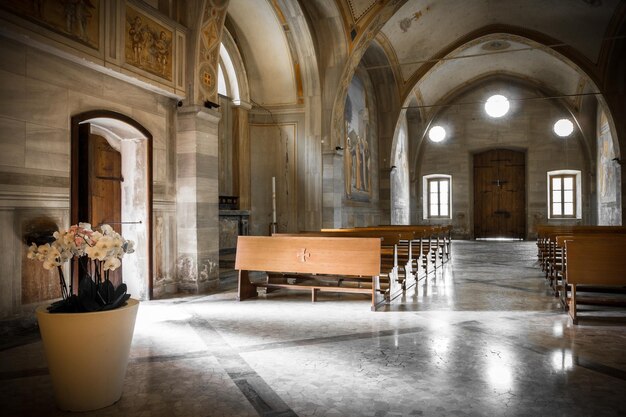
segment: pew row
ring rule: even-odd
[[[626,235],[626,227],[620,226],[591,226],[587,225],[557,226],[544,226],[537,226],[537,235],[538,259],[546,278],[556,297],[564,298],[560,293],[563,287],[562,283],[563,277],[564,262],[562,254],[562,249],[557,244],[557,240],[559,236],[572,236],[584,234],[618,235]]]
[[[417,279],[422,278],[429,273],[434,271],[451,258],[451,226],[396,225],[387,225],[385,226],[377,226],[361,227],[338,229],[322,229],[323,232],[350,233],[386,233],[391,232],[404,234],[404,239],[409,239],[409,245],[405,244],[398,247],[399,256],[409,257],[412,263],[411,270],[415,271]],[[406,253],[408,246],[413,251],[409,254]]]
[[[389,286],[385,287],[381,285],[380,275],[381,251],[381,239],[365,237],[361,238],[306,236],[238,236],[235,269],[239,271],[237,300],[241,301],[258,296],[257,287],[276,288],[287,288],[292,290],[311,291],[312,302],[316,301],[319,292],[334,292],[368,294],[371,298],[371,310],[375,311],[377,307],[383,305],[389,297]],[[284,282],[251,282],[249,271],[259,271],[270,273],[286,274]],[[344,285],[346,279],[357,284],[349,286]]]
[[[410,241],[412,234],[408,232],[399,233],[390,231],[383,232],[363,231],[353,231],[346,229],[339,229],[336,231],[319,232],[313,231],[307,231],[294,234],[284,233],[276,233],[272,235],[278,237],[282,236],[299,237],[305,236],[313,237],[356,238],[375,238],[380,239],[381,248],[380,253],[380,267],[379,278],[382,285],[386,285],[388,289],[387,297],[387,301],[391,301],[401,295],[408,289],[417,284],[417,271],[411,271],[411,245]],[[281,278],[269,273],[266,281],[271,282]]]
[[[565,264],[563,291],[566,296],[568,288],[571,295],[568,299],[568,310],[574,324],[578,324],[578,304],[608,305],[625,307],[626,301],[614,298],[587,298],[580,300],[577,296],[578,287],[590,286],[597,293],[599,286],[606,292],[612,292],[623,293],[626,288],[626,236],[586,235],[582,236],[576,235],[561,238],[565,248]]]
[[[421,235],[421,243],[425,245],[425,239],[428,239],[428,246],[436,246],[442,264],[443,263],[451,258],[451,239],[452,225],[380,225],[378,226],[372,226],[365,228],[372,230],[387,230],[408,231],[412,231]]]

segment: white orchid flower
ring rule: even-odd
[[[107,252],[96,246],[91,246],[93,247],[86,247],[85,251],[87,255],[90,259],[104,261],[107,255]]]
[[[28,259],[36,259],[36,257],[38,249],[37,245],[34,243],[33,242],[29,248],[27,256]]]
[[[81,221],[78,225],[80,229],[81,228],[85,230],[91,231],[92,229],[92,227],[90,223],[82,222]]]
[[[108,251],[113,248],[113,239],[109,236],[104,235],[96,241],[95,247],[97,247],[102,250],[107,251]]]
[[[101,232],[105,235],[112,235],[116,233],[111,226],[107,224],[104,224],[100,226]]]
[[[109,258],[105,261],[103,266],[103,270],[109,270],[113,271],[120,267],[121,266],[121,262],[118,258],[112,257],[114,258]]]

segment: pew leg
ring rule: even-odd
[[[372,298],[371,311],[375,311],[379,305],[384,304],[387,300],[387,295],[381,292],[380,277],[378,276],[372,276]]]
[[[577,325],[578,323],[576,304],[576,285],[572,283],[571,288],[571,295],[569,309],[569,314],[571,317],[574,325]]]
[[[240,270],[238,279],[239,281],[238,286],[237,301],[242,301],[249,298],[257,297],[257,290],[256,286],[251,283],[249,277],[249,272],[245,270]]]
[[[317,297],[318,295],[319,289],[315,288],[311,288],[311,293],[312,301],[313,303],[317,301]]]
[[[404,292],[402,285],[399,281],[399,277],[398,266],[395,266],[392,271],[389,275],[389,298],[388,302],[390,302]],[[406,276],[405,279],[406,281]]]

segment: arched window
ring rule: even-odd
[[[220,50],[220,60],[218,68],[218,93],[221,95],[226,96],[232,99],[232,101],[236,103],[240,101],[240,96],[239,85],[234,65],[228,50],[223,43],[221,43]]]

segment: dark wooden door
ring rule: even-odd
[[[82,182],[82,192],[78,200],[79,205],[80,221],[91,223],[94,229],[102,224],[109,224],[119,233],[121,233],[121,189],[122,175],[121,154],[109,144],[105,138],[89,133],[87,123],[85,128],[81,124],[81,157],[79,161],[79,174],[84,178]],[[114,285],[121,283],[121,267],[109,274]]]
[[[504,149],[496,149],[474,155],[474,238],[495,238],[500,237],[525,239],[525,153]]]

